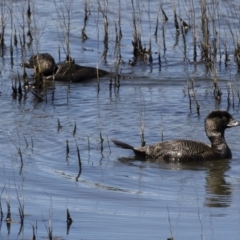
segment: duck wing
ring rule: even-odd
[[[193,160],[191,161],[203,160],[207,160],[220,158],[220,154],[212,149],[210,146],[204,143],[195,141],[185,140],[175,140],[171,141],[163,142],[139,148],[134,149],[140,152],[145,152],[146,157],[151,158],[155,161],[178,161],[180,162]]]
[[[95,68],[93,67],[83,67],[77,71],[73,74],[73,77],[74,81],[88,80],[89,79],[101,77],[107,74],[108,74],[108,72],[104,70]]]
[[[58,64],[56,73],[47,79],[55,79],[56,81],[60,81],[79,82],[85,80],[87,80],[93,78],[101,77],[107,74],[108,74],[108,72],[104,70],[91,67],[86,67],[75,64],[64,63],[62,64]]]

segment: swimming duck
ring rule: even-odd
[[[46,53],[40,53],[42,54],[38,54],[31,57],[28,62],[22,63],[21,62],[20,66],[28,68],[34,69],[34,73],[35,75],[40,73],[41,74],[48,79],[52,79],[58,81],[63,81],[78,82],[78,81],[101,77],[108,74],[108,72],[104,70],[92,67],[87,67],[76,64],[74,60],[73,60],[68,56],[67,55],[66,61],[62,63],[56,64],[54,59],[50,54]]]
[[[134,151],[135,155],[139,155],[144,157],[149,158],[156,162],[165,161],[179,161],[177,162],[200,160],[212,160],[232,158],[232,154],[230,149],[227,144],[224,137],[224,132],[226,128],[236,127],[240,125],[240,122],[236,121],[228,112],[224,111],[213,111],[205,118],[205,130],[208,137],[211,143],[211,145],[206,144],[201,142],[188,140],[175,140],[157,143],[152,145],[141,147],[134,147],[128,144],[116,140],[112,140],[116,145],[125,149],[130,149]]]

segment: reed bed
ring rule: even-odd
[[[220,69],[224,66],[229,72],[229,76],[240,71],[240,60],[238,20],[239,12],[235,2],[220,2],[201,0],[174,1],[167,3],[161,1],[157,4],[150,1],[142,2],[138,0],[132,0],[127,3],[120,0],[116,3],[108,0],[90,3],[86,0],[82,4],[84,18],[80,20],[74,12],[74,2],[70,0],[54,0],[55,11],[52,18],[55,22],[57,35],[59,60],[62,61],[61,56],[72,57],[71,40],[73,34],[72,23],[78,21],[80,29],[74,29],[74,34],[81,40],[85,42],[94,37],[99,43],[98,49],[102,53],[94,65],[98,67],[100,62],[108,67],[110,71],[116,73],[115,85],[110,78],[110,91],[113,85],[119,87],[122,74],[123,62],[130,57],[128,62],[132,66],[145,64],[151,69],[158,63],[160,73],[162,69],[163,58],[169,62],[174,61],[184,62],[189,75],[189,79],[194,78],[190,65],[198,65],[205,66],[206,73],[212,77],[214,92],[218,92],[219,86],[218,82]],[[1,14],[0,21],[1,25],[0,44],[2,57],[10,52],[12,66],[16,65],[15,60],[16,52],[21,51],[22,55],[22,61],[26,61],[28,55],[41,52],[42,38],[48,23],[40,24],[36,17],[38,13],[37,3],[32,0],[23,0],[14,5],[14,1],[3,1],[0,8]],[[30,92],[40,101],[47,101],[43,91],[47,89],[42,78],[39,76],[35,78],[35,90]],[[129,36],[129,30],[132,30],[132,40],[128,42],[129,53],[125,56],[121,54],[126,52],[126,47],[123,46],[122,41],[126,35]],[[172,58],[174,54],[168,44],[168,37],[175,39],[174,47],[179,54],[175,59]],[[26,90],[29,84],[24,67],[22,73],[23,79],[20,87]],[[93,36],[93,28],[97,29],[97,35]],[[17,92],[13,88],[13,95],[17,96]],[[21,14],[16,15],[16,8]],[[100,89],[100,84],[98,80],[98,92]],[[126,28],[127,24],[131,28]]]

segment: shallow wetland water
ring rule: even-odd
[[[240,239],[240,152],[239,143],[240,129],[226,129],[226,138],[234,156],[231,160],[212,161],[201,163],[163,163],[157,164],[137,159],[131,151],[120,149],[113,145],[110,139],[118,139],[135,146],[141,146],[141,128],[143,131],[146,144],[178,138],[191,139],[208,142],[204,129],[204,117],[214,109],[228,110],[236,119],[240,120],[239,105],[239,76],[237,64],[234,59],[234,50],[239,32],[240,5],[238,1],[219,1],[219,6],[213,1],[206,1],[208,18],[217,18],[214,28],[211,24],[209,42],[214,43],[213,31],[217,31],[217,52],[214,56],[216,60],[211,70],[201,58],[201,9],[200,1],[78,1],[73,1],[72,6],[70,0],[55,1],[29,1],[32,13],[30,27],[33,34],[33,43],[25,45],[25,51],[21,50],[20,37],[22,40],[22,11],[24,15],[26,41],[29,42],[27,17],[28,1],[2,1],[0,7],[7,20],[5,31],[5,48],[1,51],[0,66],[0,116],[0,181],[1,205],[4,216],[0,226],[0,239],[33,239],[33,228],[37,239],[48,239],[48,230],[52,228],[53,239],[123,239],[127,240],[166,239]],[[22,83],[23,69],[18,65],[26,58],[37,52],[49,52],[58,62],[60,53],[61,62],[65,58],[62,19],[56,12],[70,5],[71,15],[70,48],[72,56],[78,64],[101,68],[108,71],[116,72],[116,61],[121,56],[119,85],[109,76],[77,83],[54,82],[47,83],[41,92],[43,101],[38,100],[30,89],[22,96],[12,97],[12,86],[19,77]],[[133,59],[133,49],[134,15],[143,46],[148,48],[151,39],[153,61],[138,59],[133,67],[127,63]],[[195,18],[196,28],[189,29],[187,33],[176,34],[174,22],[174,11],[175,7],[178,15],[192,26]],[[10,52],[11,16],[8,9],[13,9],[13,25],[18,37],[18,45],[13,47],[13,55],[12,62]],[[106,56],[104,58],[104,22],[107,18],[108,24],[108,44]],[[215,100],[213,83],[214,75],[222,93],[220,102]],[[193,60],[193,31],[197,32],[197,61]],[[89,13],[85,31],[88,40],[82,41],[81,32],[84,25],[85,9]],[[119,29],[119,17],[122,34],[120,43],[116,44],[116,29]],[[7,203],[10,204],[12,222],[6,223]],[[24,225],[20,224],[19,207],[24,205]],[[66,214],[68,208],[73,222],[67,230]],[[168,17],[168,21],[164,23],[160,5]],[[159,21],[157,36],[154,36],[157,17]],[[194,93],[201,113],[197,114]],[[81,170],[79,178],[79,161],[78,148],[81,160]],[[32,78],[32,72],[27,70],[28,78]],[[67,140],[69,148],[68,155],[66,148]],[[229,57],[225,64],[224,55]]]

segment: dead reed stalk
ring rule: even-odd
[[[7,216],[5,220],[7,223],[11,223],[12,219],[11,218],[11,210],[9,197],[7,194],[6,198],[7,210]]]
[[[68,158],[69,152],[70,151],[69,148],[69,143],[67,139],[66,141],[66,158]]]
[[[209,36],[209,27],[207,13],[206,0],[202,0],[204,1],[201,1],[201,27],[203,38],[201,42],[201,59],[206,61],[208,63],[210,59],[209,56],[210,49]]]
[[[102,137],[101,128],[99,133],[100,139],[100,147],[101,155],[103,152],[103,146],[104,138]]]
[[[2,222],[2,220],[4,216],[2,209],[2,195],[6,185],[4,185],[4,187],[2,189],[0,196],[0,211],[1,217],[0,221]]]
[[[73,137],[75,137],[77,128],[76,121],[75,122],[73,132]]]
[[[35,228],[34,224],[31,224],[32,228],[32,232],[33,232],[32,236],[32,240],[36,240],[35,229]]]
[[[76,142],[77,153],[78,155],[79,171],[78,174],[76,178],[76,180],[77,182],[81,174],[82,170],[82,164],[80,155],[80,151],[78,146]]]
[[[57,124],[58,122],[57,129],[58,133],[62,128],[62,126],[60,122],[59,118],[57,118]]]
[[[84,25],[81,32],[82,34],[82,40],[84,41],[88,39],[88,37],[85,31],[86,29],[88,18],[89,17],[91,13],[90,14],[90,10],[88,6],[88,2],[85,0],[85,14],[84,21]]]
[[[50,201],[51,201],[49,210],[49,214],[48,227],[45,223],[45,227],[48,235],[49,240],[53,240],[53,228],[52,224],[53,210],[52,200],[52,196],[50,196]]]
[[[10,48],[11,64],[12,68],[13,66],[13,1],[11,1],[7,7],[8,7],[8,9],[10,16],[11,34],[10,37]]]
[[[170,226],[170,230],[171,238],[169,239],[173,240],[174,239],[173,236],[172,226],[171,221],[169,210],[168,205],[167,207],[168,217],[168,221]]]
[[[73,223],[71,216],[70,217],[70,213],[67,207],[67,223],[71,225],[72,221]]]
[[[67,236],[69,233],[70,227],[73,221],[72,220],[71,215],[70,217],[70,213],[67,207]]]
[[[102,13],[104,25],[104,38],[103,42],[104,44],[104,48],[103,52],[102,57],[105,63],[107,62],[106,57],[107,59],[108,47],[108,43],[109,37],[108,28],[109,24],[107,15],[108,9],[108,1],[104,1],[104,8],[102,8],[102,5],[101,7],[99,0],[98,3],[99,7],[98,8],[101,13]]]
[[[60,3],[55,0],[54,1],[54,2],[57,14],[59,20],[60,28],[62,29],[62,33],[64,37],[65,43],[65,48],[66,56],[67,56],[71,57],[70,44],[70,40],[71,24],[71,20],[72,10],[73,0],[61,0]]]
[[[3,0],[0,7],[1,7],[0,12],[1,10],[0,17],[1,30],[0,37],[0,46],[2,51],[1,52],[1,57],[3,54],[3,50],[5,46],[5,30],[7,23],[7,15],[5,6],[7,5],[6,1],[4,0]]]

